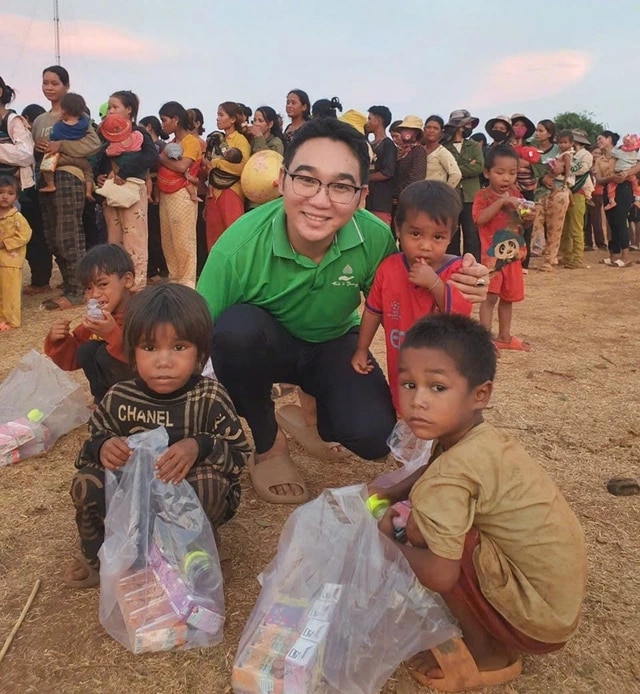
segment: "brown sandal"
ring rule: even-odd
[[[56,299],[49,299],[45,301],[41,304],[41,307],[48,311],[59,310],[65,310],[75,308],[77,304],[73,304],[65,295],[61,296]]]
[[[461,638],[456,638],[447,641],[432,649],[431,652],[436,660],[444,676],[440,678],[430,678],[425,674],[410,667],[407,668],[412,677],[423,686],[428,686],[442,692],[462,692],[469,689],[478,689],[507,683],[520,675],[522,670],[522,663],[520,657],[514,657],[511,663],[502,669],[490,671],[480,671],[474,659]]]

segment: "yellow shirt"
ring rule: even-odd
[[[22,268],[26,254],[26,246],[31,237],[32,231],[30,226],[24,216],[13,207],[6,216],[0,218],[0,240],[4,243],[4,247],[0,249],[0,267],[5,267]]]
[[[586,583],[586,556],[583,532],[577,519],[551,478],[514,439],[485,422],[476,427],[459,443],[435,457],[411,491],[412,514],[432,553],[447,559],[458,560],[462,557],[466,532],[473,526],[479,530],[480,544],[474,555],[474,562],[482,594],[509,623],[528,636],[544,643],[563,643],[576,631]]]
[[[242,156],[241,162],[235,164],[227,161],[220,157],[215,157],[211,162],[211,169],[217,168],[233,175],[240,176],[248,159],[251,155],[251,147],[246,137],[237,131],[235,131],[230,134],[225,136],[225,140],[229,148],[236,148],[241,152]],[[229,188],[244,200],[244,195],[240,180]],[[214,194],[217,198],[223,192],[214,188]]]

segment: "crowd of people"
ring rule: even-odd
[[[506,682],[519,674],[518,652],[544,653],[559,649],[576,630],[585,581],[584,541],[578,522],[548,475],[510,438],[483,422],[482,412],[490,400],[498,350],[528,351],[529,344],[512,333],[513,305],[522,301],[530,256],[540,256],[540,271],[584,267],[584,248],[609,245],[605,265],[622,268],[630,264],[629,216],[638,228],[638,139],[605,130],[592,143],[583,130],[557,130],[550,119],[535,123],[523,114],[490,118],[481,134],[478,119],[462,108],[448,117],[407,115],[394,122],[388,106],[344,110],[338,97],[311,102],[306,92],[295,88],[286,97],[287,128],[274,108],[222,101],[217,109],[216,130],[206,137],[202,112],[173,101],[139,120],[139,97],[127,90],[113,92],[93,123],[82,97],[72,92],[67,70],[53,65],[43,71],[42,89],[51,109],[30,105],[19,115],[9,108],[15,92],[0,79],[0,331],[18,327],[24,255],[32,271],[26,294],[47,294],[54,260],[62,273],[62,293],[42,302],[47,311],[65,311],[93,298],[100,309],[71,331],[68,319],[56,317],[45,339],[45,351],[62,369],[84,369],[96,406],[71,488],[81,548],[64,575],[67,584],[76,588],[97,585],[105,515],[104,470],[118,470],[130,457],[125,437],[143,422],[172,422],[167,453],[158,461],[157,476],[166,482],[190,481],[215,529],[231,518],[240,504],[239,473],[246,466],[257,494],[268,502],[298,504],[308,499],[309,491],[291,456],[287,434],[314,456],[325,460],[376,459],[388,454],[387,438],[401,417],[416,438],[436,441],[428,465],[393,490],[372,490],[394,502],[410,497],[413,507],[402,550],[423,585],[440,593],[459,622],[475,668],[464,683],[470,687]],[[253,154],[268,149],[283,156],[276,200],[259,205],[246,201],[240,174]],[[451,686],[448,676],[425,656],[414,665],[417,678],[434,686]],[[380,325],[386,335],[387,379],[371,354],[370,345]],[[274,406],[274,383],[295,385],[300,405]],[[380,530],[394,542],[392,511],[380,521]],[[253,437],[252,454],[237,416],[244,417]],[[473,304],[480,304],[479,323],[469,318]],[[201,376],[210,356],[214,378]],[[499,327],[491,337],[494,309]]]

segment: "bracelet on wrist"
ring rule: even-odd
[[[432,291],[437,285],[441,280],[440,281],[440,277],[437,277],[435,282],[434,282],[432,286],[428,287],[428,291]]]

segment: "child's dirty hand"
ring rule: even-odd
[[[70,321],[60,317],[53,322],[49,331],[49,340],[52,342],[60,342],[66,338],[70,331]]]
[[[433,288],[434,284],[436,284],[438,280],[438,276],[434,269],[428,265],[424,258],[415,262],[410,269],[408,276],[410,282],[420,287],[427,289]]]
[[[99,319],[84,315],[83,324],[91,333],[96,335],[101,338],[106,340],[107,336],[116,328],[116,323],[111,313],[103,310],[102,313],[103,317]]]
[[[372,371],[374,367],[368,355],[368,350],[356,350],[351,360],[351,365],[356,372],[364,375]]]
[[[391,539],[394,539],[394,533],[395,529],[393,523],[393,518],[399,515],[395,508],[388,508],[383,517],[379,520],[378,525],[380,532]]]
[[[123,466],[129,459],[131,455],[131,449],[127,446],[125,437],[113,437],[106,440],[100,449],[100,462],[105,469],[112,471],[116,470]]]
[[[197,459],[199,454],[199,447],[197,441],[193,438],[187,438],[177,442],[168,448],[166,452],[157,459],[155,467],[156,473],[156,477],[163,482],[177,484],[184,480],[189,471],[193,466]]]

